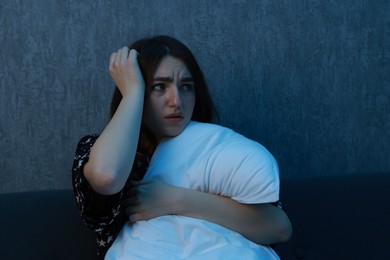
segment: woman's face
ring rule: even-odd
[[[191,74],[184,63],[181,60],[171,56],[167,56],[162,59],[154,75],[150,94],[145,100],[143,121],[153,132],[159,140],[164,137],[170,137],[175,136],[181,133],[190,121],[194,110],[196,96],[194,82]]]

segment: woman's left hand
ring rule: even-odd
[[[142,220],[148,220],[159,216],[176,214],[174,208],[179,195],[181,188],[160,182],[154,181],[149,181],[141,180],[143,181],[133,182],[134,187],[126,194],[127,198],[122,203],[126,210],[126,212],[129,217],[130,222],[136,222]]]

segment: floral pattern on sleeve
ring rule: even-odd
[[[97,241],[98,254],[98,259],[103,259],[107,251],[114,241],[123,226],[128,219],[124,209],[121,205],[122,199],[127,190],[131,188],[128,182],[122,191],[113,195],[102,195],[95,192],[91,187],[84,176],[83,171],[84,166],[88,161],[91,148],[99,136],[97,135],[89,135],[81,139],[77,146],[72,171],[72,183],[78,209],[84,222],[88,228],[95,232]],[[148,161],[145,156],[137,154],[131,175],[133,179],[141,179],[146,171],[148,165]]]

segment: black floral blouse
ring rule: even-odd
[[[97,139],[99,135],[89,135],[82,138],[77,145],[76,152],[73,164],[72,173],[73,188],[77,205],[80,211],[81,216],[87,227],[95,232],[97,241],[97,259],[103,259],[108,250],[124,225],[128,219],[124,208],[121,204],[124,199],[127,192],[131,187],[130,182],[128,181],[122,191],[113,195],[102,195],[95,192],[91,187],[85,178],[83,172],[83,168],[88,161],[91,148]],[[150,160],[147,156],[137,153],[135,161],[129,180],[136,180],[141,180],[146,172]],[[271,204],[282,208],[280,201]]]
[[[88,160],[91,148],[97,139],[99,135],[89,135],[81,139],[77,146],[72,171],[72,176],[73,188],[77,205],[80,211],[81,216],[87,227],[95,232],[97,241],[97,259],[103,259],[107,251],[110,247],[123,226],[128,219],[124,209],[121,204],[124,196],[131,187],[128,181],[122,191],[113,195],[102,195],[95,192],[91,187],[85,178],[83,172],[83,168]],[[149,158],[141,154],[137,154],[129,180],[141,180],[147,169],[149,162]]]

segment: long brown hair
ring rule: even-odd
[[[196,97],[195,106],[191,120],[208,123],[211,122],[216,115],[214,105],[209,93],[207,85],[202,72],[195,58],[187,46],[176,39],[168,36],[154,36],[156,37],[142,39],[135,42],[129,46],[129,49],[133,49],[137,50],[139,54],[138,59],[139,63],[146,85],[145,98],[150,94],[153,78],[156,71],[162,59],[168,55],[175,57],[183,61],[191,74],[194,81]],[[151,130],[142,124],[138,147],[138,151],[144,153],[151,154],[157,145],[157,141]],[[122,96],[118,88],[116,86],[112,99],[110,113],[112,118],[121,102]]]

